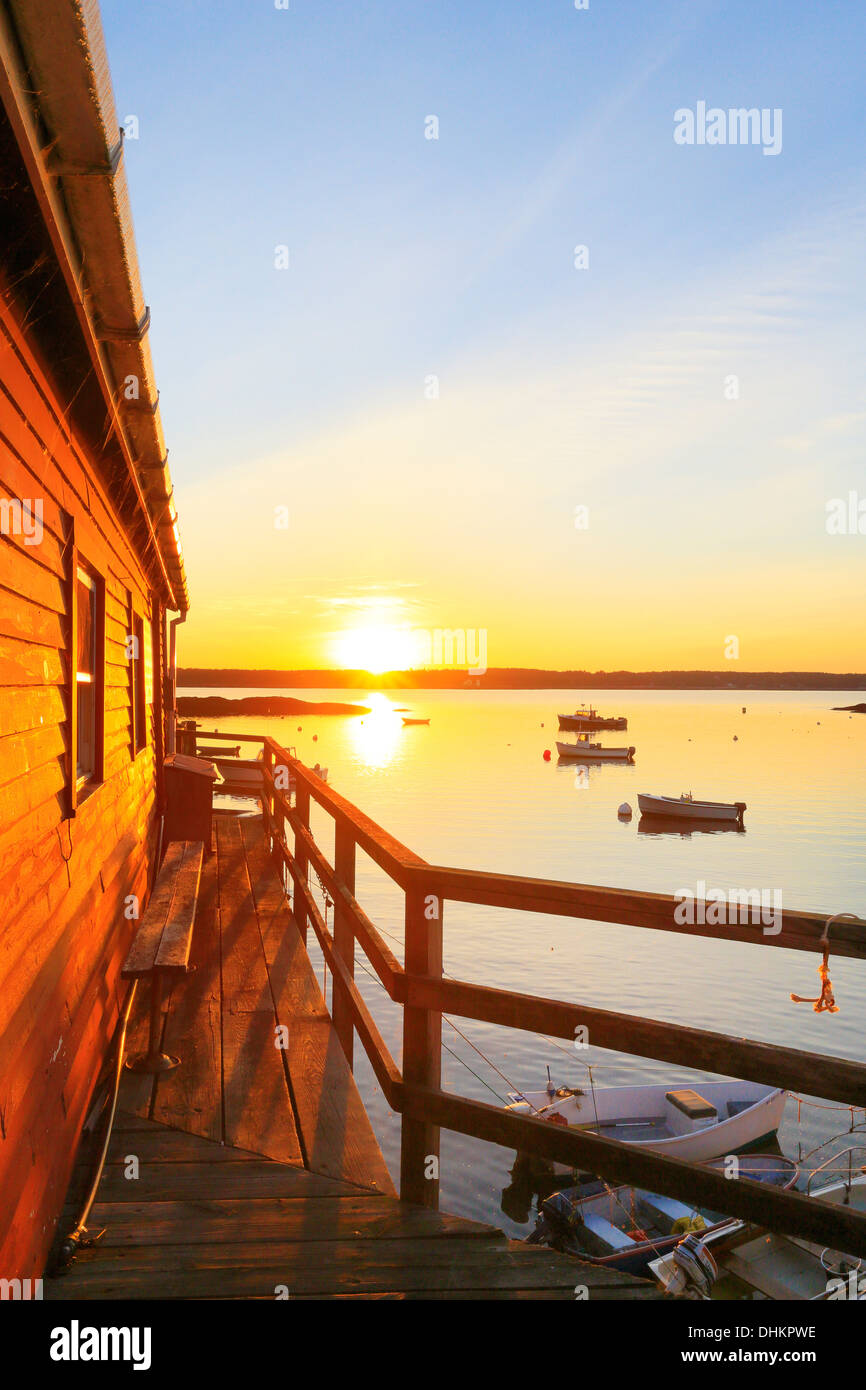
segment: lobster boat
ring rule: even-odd
[[[627,726],[627,718],[620,716],[613,718],[603,716],[592,706],[579,707],[573,714],[561,713],[558,716],[560,731],[577,732],[585,732],[603,730],[625,730]]]
[[[633,762],[635,750],[634,746],[626,747],[606,747],[599,743],[579,740],[575,743],[568,743],[557,741],[556,745],[559,757],[568,760],[578,760],[586,762],[599,761],[616,761]]]

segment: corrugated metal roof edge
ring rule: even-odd
[[[94,0],[41,0],[37,8],[26,0],[5,0],[30,81],[21,90],[32,110],[37,157],[55,215],[66,216],[78,262],[70,267],[105,379],[104,383],[135,478],[137,488],[171,593],[171,606],[183,612],[189,608],[189,596],[148,340],[149,312],[144,306],[123,161],[122,132],[117,120],[98,5]],[[10,81],[8,47],[4,42],[4,61]]]

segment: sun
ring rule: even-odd
[[[357,626],[337,634],[335,646],[336,661],[345,669],[368,671],[375,674],[396,670],[409,669],[415,662],[416,644],[409,628],[392,625],[371,625]]]

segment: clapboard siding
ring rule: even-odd
[[[145,902],[155,872],[160,812],[158,762],[162,747],[159,688],[162,654],[162,615],[135,539],[122,527],[100,468],[99,444],[76,437],[52,386],[50,365],[39,362],[21,326],[23,315],[0,283],[0,500],[40,502],[42,531],[38,544],[19,534],[0,534],[0,1190],[5,1195],[0,1218],[0,1267],[7,1276],[40,1274],[64,1196],[79,1129],[126,993],[118,973],[135,925],[123,913],[130,894]],[[73,655],[69,649],[69,600],[73,534],[77,553],[102,577],[105,602],[103,782],[81,798],[74,817],[68,818],[69,706]],[[149,703],[147,745],[133,758],[130,666],[126,654],[131,609],[146,620],[144,656]]]

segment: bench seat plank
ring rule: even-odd
[[[161,970],[186,972],[188,968],[193,925],[199,889],[204,847],[202,840],[185,842],[185,855],[176,875],[174,896],[158,947],[155,964]]]
[[[149,974],[157,967],[185,971],[187,963],[178,964],[182,956],[181,927],[185,923],[187,960],[191,921],[190,914],[194,912],[203,849],[202,842],[174,841],[169,845],[152,894],[121,972],[123,978],[134,978]],[[166,958],[169,964],[165,967],[159,959],[164,935],[170,924],[171,934],[166,946]],[[195,891],[190,899],[190,877],[195,874]],[[187,874],[183,872],[188,863]]]

